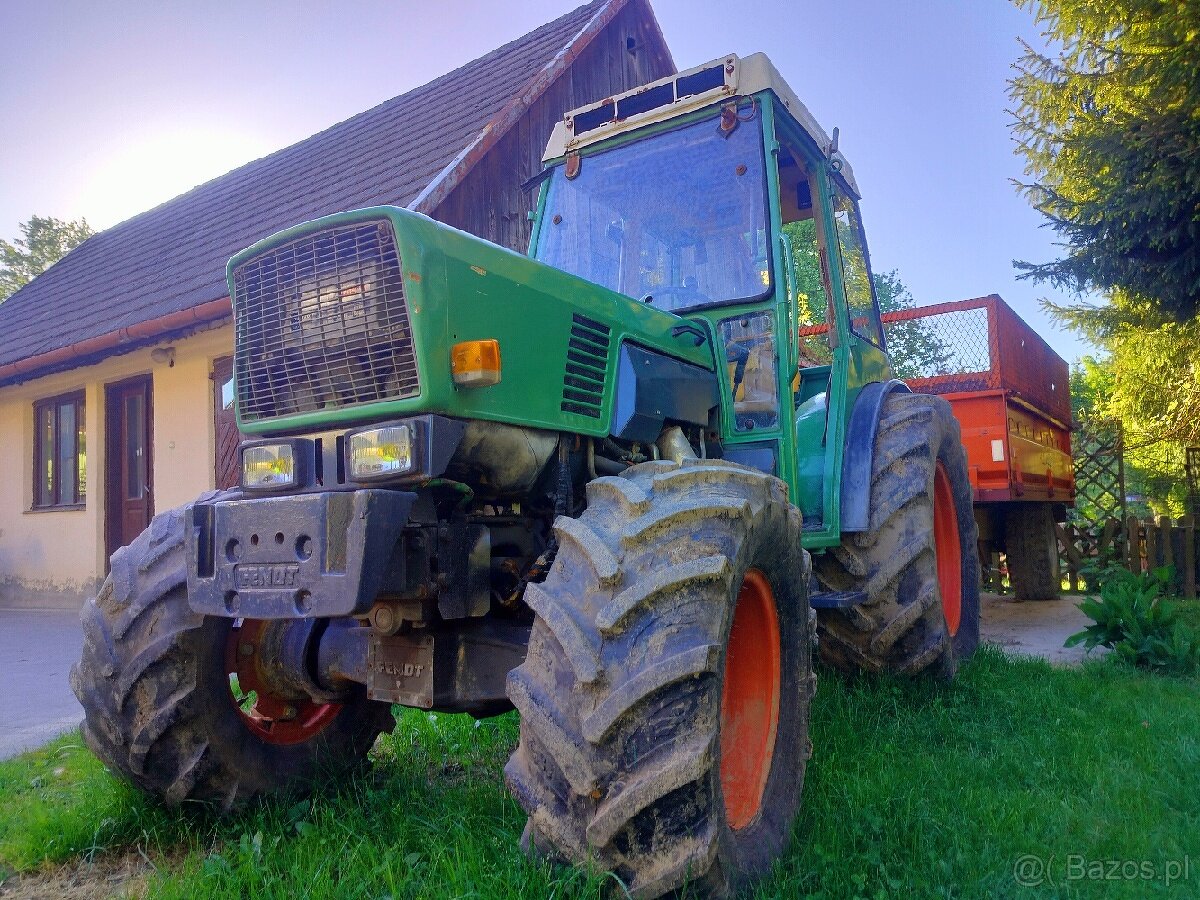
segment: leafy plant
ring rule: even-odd
[[[1118,657],[1138,667],[1168,674],[1190,674],[1200,671],[1200,634],[1180,618],[1177,604],[1168,598],[1174,574],[1172,567],[1162,567],[1145,574],[1134,574],[1112,565],[1099,578],[1100,596],[1086,599],[1078,606],[1094,623],[1068,638],[1065,645],[1071,647],[1083,644],[1088,651],[1098,646],[1110,647]]]

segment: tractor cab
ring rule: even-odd
[[[732,55],[567,114],[550,139],[530,254],[538,260],[686,320],[697,345],[712,339],[722,387],[719,414],[707,438],[721,446],[726,458],[779,476],[789,483],[805,516],[806,542],[813,547],[836,543],[841,532],[839,495],[843,442],[852,407],[862,386],[891,378],[858,206],[858,192],[848,163],[763,54],[742,59]]]

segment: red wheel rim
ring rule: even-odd
[[[938,461],[935,471],[933,528],[934,532],[937,574],[943,611],[949,632],[952,636],[957,634],[961,619],[962,587],[962,557],[957,515],[951,484],[942,464]]]
[[[761,572],[752,568],[746,574],[735,605],[734,618],[726,653],[721,711],[720,774],[727,821],[731,829],[738,830],[752,822],[759,813],[772,761],[779,715],[780,685],[780,646],[778,618],[773,588]]]
[[[230,684],[230,699],[246,728],[257,737],[268,743],[279,745],[300,744],[312,739],[329,725],[342,709],[340,703],[319,703],[282,697],[272,693],[268,681],[259,670],[259,643],[263,630],[268,623],[262,620],[243,619],[235,621],[226,641],[225,668]],[[234,689],[234,675],[241,697]]]

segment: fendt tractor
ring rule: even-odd
[[[225,810],[363,760],[379,732],[395,727],[391,704],[484,716],[517,709],[521,735],[504,777],[528,816],[522,843],[530,853],[613,871],[635,896],[657,896],[683,887],[718,896],[764,873],[783,850],[802,796],[815,649],[835,669],[949,677],[978,642],[979,572],[971,489],[958,427],[943,398],[914,394],[891,375],[850,166],[765,56],[728,57],[570,112],[554,127],[539,180],[529,256],[520,255],[402,208],[378,207],[331,215],[273,235],[233,257],[227,269],[235,323],[235,376],[242,486],[159,515],[138,539],[112,556],[111,573],[84,614],[86,646],[71,679],[85,709],[86,742],[115,771],[169,803],[206,800]],[[801,327],[829,324],[819,341],[802,339]],[[800,253],[820,275],[800,284]]]

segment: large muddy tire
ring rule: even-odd
[[[868,601],[855,607],[818,610],[820,659],[838,670],[882,672],[907,676],[927,673],[952,678],[959,662],[970,656],[978,645],[980,574],[972,494],[958,425],[946,401],[936,396],[892,393],[884,402],[873,455],[869,531],[845,535],[841,544],[813,560],[818,579],[833,590],[864,590]]]
[[[1058,543],[1051,506],[1047,503],[1014,503],[1007,508],[1005,522],[1006,553],[1010,580],[1016,599],[1030,601],[1043,601],[1057,599],[1061,593],[1061,577],[1058,552]]]
[[[84,709],[83,735],[88,746],[111,770],[172,806],[188,801],[209,801],[226,812],[258,795],[308,786],[312,781],[364,760],[378,733],[395,725],[387,706],[367,700],[363,691],[347,695],[340,704],[299,703],[277,722],[259,711],[260,704],[235,700],[230,683],[230,653],[249,641],[253,623],[194,614],[187,603],[184,525],[190,506],[157,515],[147,530],[112,556],[111,569],[98,594],[82,611],[84,642],[81,660],[71,671],[71,684]]]
[[[815,681],[811,667],[812,623],[807,604],[808,559],[801,547],[801,518],[779,479],[721,461],[692,460],[684,463],[650,462],[588,484],[588,507],[579,519],[560,518],[554,527],[560,549],[545,583],[529,585],[524,598],[537,614],[526,661],[509,675],[508,693],[521,715],[520,743],[505,769],[508,783],[529,817],[523,842],[528,850],[614,872],[636,897],[656,897],[687,885],[699,896],[723,896],[738,884],[765,874],[784,849],[800,802],[806,760],[811,753],[807,713]]]

